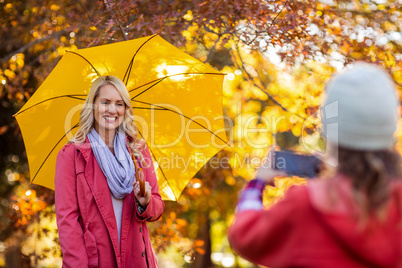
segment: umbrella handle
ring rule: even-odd
[[[144,174],[142,168],[138,168],[136,173],[137,181],[139,182],[140,188],[140,195],[141,197],[145,197],[145,183]]]
[[[139,183],[140,189],[140,197],[145,197],[145,177],[142,168],[138,168],[136,159],[133,153],[132,155],[132,159],[135,166],[135,173],[136,179]]]

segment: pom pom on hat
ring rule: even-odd
[[[334,76],[329,82],[326,87],[326,99],[321,109],[324,134],[331,143],[340,145],[347,148],[362,150],[377,150],[388,149],[394,145],[394,140],[393,135],[396,130],[398,118],[399,97],[397,93],[393,82],[390,76],[383,70],[373,64],[363,63],[356,63],[350,68]]]

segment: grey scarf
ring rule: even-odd
[[[135,168],[130,154],[126,145],[126,135],[120,131],[116,133],[114,141],[114,147],[115,155],[113,155],[100,136],[93,127],[92,129],[87,135],[90,142],[92,150],[99,165],[107,179],[108,186],[113,196],[117,199],[122,199],[133,190],[133,183],[135,179]]]

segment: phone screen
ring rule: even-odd
[[[313,178],[318,175],[319,169],[321,162],[317,157],[310,155],[299,154],[294,152],[288,151],[274,151],[274,169],[286,171],[285,172],[290,175],[308,178]]]

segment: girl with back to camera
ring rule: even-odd
[[[291,187],[282,199],[268,210],[262,208],[262,191],[266,185],[273,185],[275,177],[286,175],[278,171],[265,166],[260,167],[256,174],[256,178],[248,183],[239,200],[235,219],[229,230],[229,240],[234,250],[245,258],[253,262],[271,267],[315,267],[319,268],[332,267],[402,267],[402,184],[400,168],[400,156],[395,149],[395,142],[393,135],[397,128],[399,100],[393,81],[385,71],[373,65],[365,63],[357,63],[345,71],[333,77],[326,87],[326,98],[322,107],[323,115],[322,122],[327,128],[326,137],[333,152],[338,151],[338,162],[335,175],[329,178],[311,180],[305,185]]]
[[[164,207],[160,194],[150,153],[144,141],[139,139],[128,92],[124,84],[119,78],[112,76],[101,76],[94,81],[80,115],[79,128],[73,139],[60,150],[56,163],[55,194],[56,213],[60,244],[63,255],[63,267],[134,267],[138,268],[159,267],[150,241],[146,221],[156,221],[161,215]],[[137,178],[145,177],[145,187],[141,188]],[[136,165],[142,168],[136,169]]]

